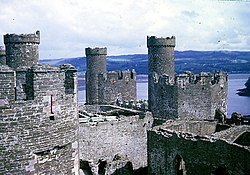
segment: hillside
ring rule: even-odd
[[[208,72],[212,72],[220,70],[225,71],[229,73],[250,73],[250,52],[226,51],[175,51],[175,70],[177,73],[181,73],[185,71],[191,71],[194,73],[198,73],[202,71]],[[120,70],[135,69],[138,74],[147,74],[148,68],[148,59],[147,54],[135,54],[133,55],[107,56],[107,67],[108,71],[115,70]],[[40,63],[47,64],[55,65],[57,66],[63,64],[72,64],[78,69],[79,73],[84,73],[86,70],[86,57],[77,57],[79,58],[74,58],[50,59],[40,60]]]

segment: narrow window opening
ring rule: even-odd
[[[14,88],[15,98],[15,102],[17,99],[17,90],[15,86]]]
[[[123,73],[124,72],[120,71],[118,73],[118,80],[122,80],[123,78]]]
[[[51,107],[51,114],[54,114],[53,109],[53,96],[52,94],[50,98],[51,102],[50,105],[51,103],[50,109]]]
[[[134,74],[131,70],[131,79],[134,79]]]
[[[55,118],[52,114],[52,116],[50,116],[50,120],[55,120]]]

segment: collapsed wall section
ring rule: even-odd
[[[101,162],[106,162],[105,168],[106,170],[106,174],[114,174],[125,167],[127,163],[131,164],[133,170],[147,167],[147,138],[146,134],[148,129],[151,128],[153,117],[148,113],[145,117],[141,117],[137,115],[131,116],[118,116],[113,119],[110,119],[114,116],[108,116],[106,121],[101,118],[95,117],[96,119],[91,122],[80,122],[79,132],[88,134],[79,134],[80,155],[80,159],[83,161],[88,162],[90,167],[93,174],[98,174],[99,166]]]
[[[250,155],[249,148],[217,138],[212,136],[198,135],[186,132],[183,132],[172,130],[165,129],[156,129],[148,132],[148,168],[149,174],[160,174],[164,175],[175,174],[173,175],[181,174],[185,175],[202,174],[247,174],[250,170],[249,166],[250,160]],[[241,157],[241,160],[237,159]]]

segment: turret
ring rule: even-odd
[[[38,45],[40,42],[40,32],[38,31],[34,34],[23,34],[19,35],[15,34],[8,34],[4,35],[4,42],[6,49],[6,64],[10,67],[15,69],[19,67],[30,67],[35,64],[37,64],[39,58]]]
[[[154,36],[149,37],[148,35],[147,39],[148,55],[148,96],[149,106],[150,110],[155,100],[154,97],[155,92],[154,91],[154,80],[159,76],[163,74],[165,74],[169,75],[172,80],[174,79],[174,73],[175,75],[174,68],[174,56],[175,38],[174,36],[165,38],[158,38]]]
[[[5,50],[3,46],[0,46],[0,65],[6,65],[6,55]]]
[[[85,48],[87,66],[86,73],[86,103],[89,104],[98,104],[98,74],[107,72],[106,71],[106,62],[107,48]]]

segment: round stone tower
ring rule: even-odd
[[[155,76],[159,76],[163,74],[168,74],[170,77],[170,79],[173,79],[175,74],[174,69],[174,56],[175,38],[174,36],[165,38],[158,38],[154,36],[149,37],[148,35],[147,39],[148,55],[148,97],[149,107],[151,110],[151,106],[154,100],[158,100],[154,98],[154,93],[155,93],[153,89],[154,83]]]
[[[107,48],[85,48],[87,66],[86,73],[86,103],[89,104],[98,104],[98,74],[107,72],[106,71],[106,62]]]
[[[0,46],[0,65],[6,65],[6,55],[5,50],[3,46]]]
[[[6,50],[6,64],[10,67],[15,69],[19,67],[30,67],[35,64],[37,64],[39,56],[38,47],[39,42],[40,44],[40,32],[38,31],[34,34],[23,34],[19,35],[15,34],[8,34],[4,35],[4,42]]]

